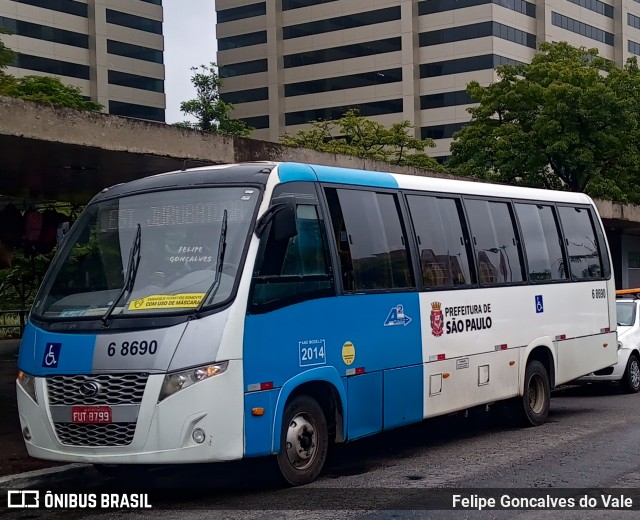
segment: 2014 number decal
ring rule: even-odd
[[[143,340],[141,341],[130,341],[132,342],[124,341],[119,344],[112,342],[108,345],[107,352],[108,356],[112,357],[118,354],[121,356],[131,356],[156,355],[158,344],[156,340],[147,341]]]

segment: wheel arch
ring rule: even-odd
[[[518,395],[523,395],[524,389],[524,381],[527,364],[531,361],[536,360],[540,362],[545,368],[549,377],[550,388],[553,389],[555,385],[557,365],[557,360],[552,341],[548,338],[538,338],[527,346],[521,356],[522,361],[519,372]]]
[[[272,442],[271,453],[276,454],[279,450],[282,430],[281,425],[286,405],[293,398],[300,395],[307,395],[316,400],[324,412],[330,434],[335,436],[336,443],[346,440],[346,411],[347,401],[344,386],[336,370],[331,367],[319,367],[307,371],[292,378],[283,385],[277,399],[272,430]]]

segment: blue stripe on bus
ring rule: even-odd
[[[248,396],[253,388],[263,383],[282,389],[273,416],[274,445],[277,449],[283,411],[289,394],[297,385],[314,380],[327,381],[346,402],[341,403],[345,416],[347,439],[371,434],[384,429],[423,420],[423,406],[422,343],[420,325],[420,311],[418,293],[355,295],[316,299],[292,305],[264,314],[248,315],[245,321],[243,364],[245,388]],[[246,453],[260,453],[265,447],[251,444],[259,436],[247,431]],[[245,422],[246,428],[261,427],[254,420]],[[371,404],[375,400],[380,403],[379,411],[373,413]],[[395,372],[404,366],[405,372]],[[383,401],[387,410],[381,411]]]
[[[46,332],[28,322],[23,335],[18,360],[19,369],[36,376],[41,376],[61,374],[89,374],[93,372],[93,357],[96,338],[95,334],[75,334]]]
[[[300,164],[294,163],[284,163],[278,166],[278,171],[281,182],[304,181],[317,181],[329,183],[358,185],[371,187],[394,188],[398,188],[398,184],[394,176],[390,173],[326,166]]]

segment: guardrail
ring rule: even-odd
[[[5,337],[7,331],[13,331],[12,337],[22,337],[26,322],[29,310],[13,309],[14,310],[0,310],[0,332],[5,332]]]

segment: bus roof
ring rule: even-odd
[[[265,184],[269,175],[277,172],[280,182],[306,181],[385,188],[414,190],[508,198],[573,203],[594,204],[586,194],[570,192],[538,189],[474,181],[392,173],[367,170],[289,162],[251,162],[246,163],[204,166],[185,170],[168,172],[150,176],[107,188],[94,197],[94,201],[131,194],[148,190],[168,188],[181,188],[222,183],[236,183]]]

